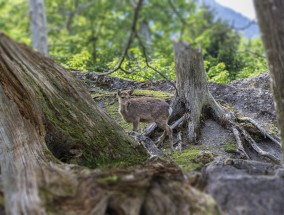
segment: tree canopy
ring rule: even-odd
[[[140,41],[134,40],[128,50],[126,58],[121,67],[126,70],[135,71],[131,74],[127,74],[119,70],[113,74],[120,77],[141,80],[156,80],[164,78],[175,79],[172,41],[181,40],[189,42],[194,46],[202,49],[208,80],[223,83],[261,73],[267,70],[263,47],[260,39],[248,40],[235,30],[229,24],[214,18],[214,11],[207,6],[197,6],[194,1],[184,0],[169,0],[165,1],[153,0],[143,2],[137,22],[137,30],[139,35],[143,40],[149,62],[160,74],[146,66]],[[69,0],[63,1],[45,0],[46,14],[47,19],[49,52],[50,56],[67,68],[75,70],[104,72],[114,68],[121,56],[131,30],[132,18],[134,14],[135,1],[127,1],[123,0],[115,1],[101,0],[97,1],[85,0]],[[17,41],[31,44],[31,36],[29,24],[28,7],[27,0],[8,0],[1,3],[0,11],[2,16],[0,22],[0,27],[10,36]]]

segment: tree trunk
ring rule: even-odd
[[[129,165],[138,163],[142,164],[146,157],[144,148],[124,133],[122,129],[103,112],[98,108],[86,90],[79,81],[53,61],[33,52],[27,47],[23,45],[18,45],[4,35],[0,33],[0,140],[1,176],[2,184],[0,188],[5,198],[5,209],[7,214],[15,215],[54,214],[84,215],[95,214],[129,214],[133,215],[144,214],[198,214],[202,213],[219,214],[219,211],[211,197],[191,187],[189,181],[185,179],[179,168],[173,163],[155,158],[143,165],[129,167]],[[99,169],[93,170],[73,164],[65,164],[56,158],[69,162],[74,162],[91,167],[104,166],[119,166],[124,168]]]
[[[176,120],[171,126],[172,129],[180,124],[187,124],[187,128],[185,130],[189,143],[193,143],[197,142],[201,129],[201,121],[203,116],[211,116],[226,128],[231,130],[235,137],[236,143],[238,147],[237,150],[243,159],[250,159],[244,148],[240,134],[246,140],[253,150],[257,152],[263,158],[276,163],[280,163],[281,159],[272,153],[263,150],[250,135],[246,130],[241,123],[243,122],[252,124],[255,126],[256,130],[262,133],[264,137],[270,139],[273,144],[274,142],[277,150],[280,144],[276,139],[267,132],[255,121],[247,117],[237,118],[233,113],[226,110],[220,105],[215,100],[209,91],[207,85],[206,76],[203,63],[203,58],[201,52],[190,47],[190,45],[184,42],[175,42],[174,47],[175,61],[177,78],[176,85],[177,83],[178,94],[172,103],[173,111],[170,121]]]
[[[204,112],[203,111],[207,108],[211,108],[213,115],[219,119],[225,117],[226,113],[216,102],[208,90],[206,76],[203,63],[203,58],[201,52],[190,47],[190,45],[184,42],[174,42],[174,48],[176,71],[176,83],[178,91],[178,95],[173,104],[173,110],[174,108],[173,117],[177,115],[179,116],[185,112],[189,113],[190,121],[188,124],[188,138],[189,142],[193,143],[197,141],[200,132],[201,126],[201,117]]]
[[[282,145],[284,140],[284,62],[284,36],[283,38],[284,20],[283,14],[284,6],[284,2],[281,0],[268,1],[264,0],[254,0],[254,4],[256,9],[258,21],[262,34],[262,38],[266,50],[266,54],[268,59],[269,68],[272,79],[273,94],[275,99],[278,122],[278,124],[280,131]],[[282,148],[284,154],[284,149],[282,146]]]
[[[31,30],[32,36],[32,42],[33,48],[42,53],[43,55],[48,56],[48,45],[47,26],[45,10],[44,0],[28,0],[29,5],[30,21]]]

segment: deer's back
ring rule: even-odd
[[[136,116],[142,121],[155,121],[160,118],[165,118],[167,119],[169,115],[169,104],[163,100],[154,98],[143,97],[145,98],[133,98],[131,99],[127,108],[128,115],[131,115]]]

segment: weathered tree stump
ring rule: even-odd
[[[203,63],[203,58],[202,54],[198,51],[192,48],[187,44],[183,42],[175,42],[174,45],[175,60],[176,70],[176,83],[178,91],[178,95],[173,103],[173,107],[174,111],[171,117],[175,117],[175,115],[181,115],[185,112],[189,112],[190,120],[188,124],[188,139],[190,143],[196,142],[201,128],[201,116],[204,110],[210,108],[212,109],[214,115],[219,118],[225,116],[225,112],[216,102],[208,90],[206,76]]]
[[[129,136],[112,120],[98,108],[87,91],[78,80],[52,60],[46,58],[24,45],[18,45],[1,33],[0,38],[0,147],[1,177],[2,183],[0,195],[4,195],[5,203],[1,202],[1,208],[5,207],[6,213],[11,215],[66,214],[86,215],[93,214],[129,214],[133,215],[144,214],[220,214],[219,210],[211,197],[191,187],[190,184],[176,164],[169,161],[153,158],[144,164],[147,157],[145,149]],[[83,166],[61,162],[81,164],[90,167],[112,166],[112,168],[91,170]],[[117,170],[114,166],[120,166]]]
[[[261,149],[241,124],[240,122],[248,122],[255,126],[256,130],[260,131],[264,138],[268,138],[269,139],[279,147],[280,143],[263,129],[256,121],[247,117],[238,118],[231,112],[226,110],[219,104],[215,100],[208,89],[205,71],[203,61],[202,53],[194,49],[188,44],[184,42],[175,42],[174,47],[175,61],[177,78],[176,83],[178,91],[178,94],[175,98],[172,103],[173,112],[171,117],[172,121],[178,120],[172,124],[174,124],[186,122],[187,125],[185,131],[187,139],[189,143],[195,143],[198,139],[201,129],[201,123],[202,117],[210,115],[218,122],[226,128],[231,130],[235,137],[238,148],[237,150],[244,159],[250,159],[246,152],[242,143],[242,137],[259,155],[272,161],[278,163],[279,163],[281,159]]]

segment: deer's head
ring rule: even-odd
[[[120,104],[122,105],[126,105],[129,101],[131,96],[134,91],[133,88],[132,90],[121,92],[122,91],[118,90],[117,94],[119,101]]]

